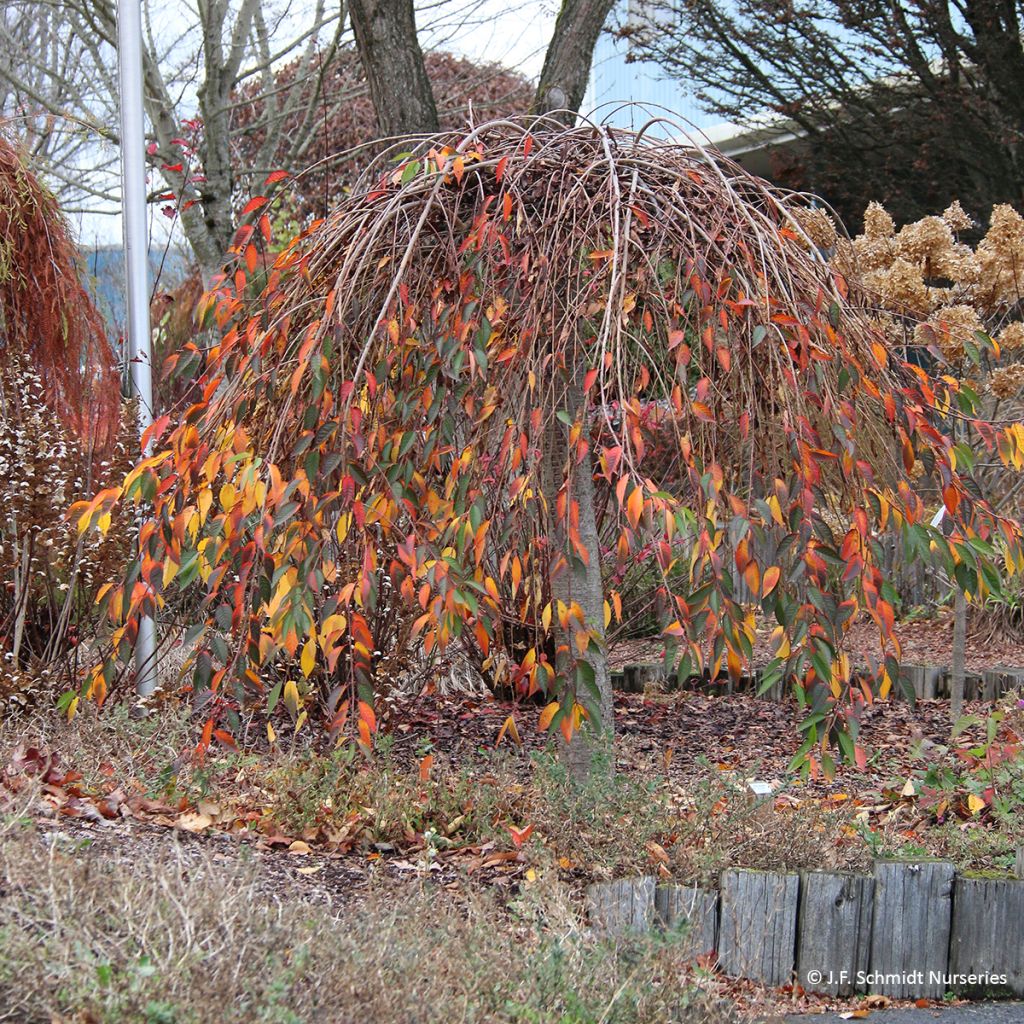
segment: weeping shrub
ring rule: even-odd
[[[329,217],[274,249],[268,212],[240,236],[233,268],[205,298],[206,315],[220,330],[219,345],[174,357],[201,395],[176,423],[165,417],[154,427],[155,455],[77,511],[86,530],[125,501],[143,503],[148,517],[140,556],[102,597],[112,652],[87,678],[82,693],[100,701],[124,673],[139,621],[184,591],[201,599],[204,620],[191,630],[193,685],[212,694],[204,744],[219,724],[225,743],[240,714],[263,708],[301,722],[315,708],[332,731],[357,718],[360,743],[371,745],[384,664],[396,643],[419,644],[428,655],[459,642],[522,692],[548,695],[539,724],[571,739],[585,719],[609,721],[603,657],[606,626],[622,614],[615,584],[644,553],[657,561],[663,629],[683,670],[743,671],[751,659],[756,609],[777,623],[768,681],[779,674],[825,694],[805,723],[808,764],[831,767],[833,738],[854,758],[858,710],[892,685],[897,667],[891,596],[878,565],[880,536],[895,531],[926,558],[962,569],[981,588],[1003,557],[1019,558],[1020,531],[974,492],[940,417],[955,399],[949,384],[905,362],[817,253],[793,212],[795,200],[694,147],[604,127],[509,119],[410,142],[382,157]],[[878,623],[880,644],[870,680],[853,676],[846,647],[847,627],[863,613]],[[947,538],[925,519],[914,464],[939,480],[954,530]]]

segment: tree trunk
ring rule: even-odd
[[[604,615],[604,587],[601,573],[599,535],[596,518],[592,461],[589,453],[571,470],[568,500],[577,504],[579,540],[589,554],[589,565],[573,564],[562,523],[552,539],[569,560],[567,567],[551,581],[552,601],[577,602],[583,610],[588,627],[599,637],[599,651],[591,651],[584,657],[593,670],[598,699],[600,733],[589,727],[574,733],[571,742],[562,744],[562,754],[572,779],[583,783],[595,767],[608,772],[613,771],[614,714],[605,642]],[[534,103],[536,113],[566,112],[560,120],[572,125],[585,93],[597,38],[613,5],[613,0],[563,0],[546,56]],[[562,468],[571,466],[562,427],[555,419],[551,423],[552,443],[547,445],[545,456],[555,463],[546,467],[546,496],[550,504],[555,498]],[[578,379],[571,381],[567,393],[568,413],[574,420],[583,401],[581,382],[585,366],[570,369]],[[561,634],[556,625],[556,641],[574,651],[574,637]]]
[[[368,84],[381,135],[386,137],[437,132],[439,127],[436,105],[417,35],[413,0],[350,0],[349,13],[361,62]]]
[[[598,645],[580,656],[592,669],[596,689],[598,720],[583,724],[583,729],[573,731],[571,741],[560,740],[560,752],[572,780],[579,783],[585,782],[593,769],[609,773],[614,767],[611,757],[614,735],[612,692],[606,654],[604,616],[604,589],[601,571],[599,537],[595,510],[593,468],[589,451],[578,463],[568,444],[568,428],[552,416],[545,445],[542,483],[549,510],[550,536],[553,563],[564,557],[565,565],[551,575],[550,586],[553,609],[561,602],[570,607],[575,601],[582,609],[586,625]],[[573,619],[568,630],[561,629],[557,612],[551,617],[556,646],[566,649],[559,661],[558,670],[572,676],[577,650]],[[576,557],[571,547],[566,526],[573,502],[577,506],[579,540],[589,556],[586,564]],[[574,420],[582,415],[583,393],[578,383],[571,382],[565,397],[568,415]],[[566,515],[560,518],[554,511],[558,494],[568,474]],[[588,707],[594,707],[594,694],[586,694]]]
[[[963,706],[965,682],[966,611],[966,599],[961,589],[957,586],[955,590],[954,607],[954,624],[952,654],[952,667],[950,687],[950,707],[951,723],[954,727],[962,714]]]
[[[535,112],[543,114],[558,111],[566,111],[565,122],[572,124],[585,95],[596,42],[615,0],[563,0],[546,55],[534,103]]]

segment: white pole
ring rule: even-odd
[[[141,0],[117,0],[123,227],[127,312],[127,337],[133,395],[139,400],[139,431],[143,433],[153,420],[151,332],[150,328],[145,148],[143,94]],[[140,621],[135,653],[137,693],[142,696],[153,694],[157,684],[156,633],[154,620],[144,616]]]

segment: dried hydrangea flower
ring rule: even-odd
[[[878,202],[871,202],[866,210],[864,217],[864,235],[871,238],[878,239],[892,238],[895,233],[895,224],[888,212]]]
[[[832,249],[836,244],[838,237],[835,223],[825,211],[819,208],[796,207],[791,211],[794,219],[806,234],[814,245],[823,249]]]
[[[1004,327],[997,336],[997,341],[1001,351],[1016,351],[1024,349],[1024,324],[1020,321],[1013,321]]]
[[[974,222],[970,217],[963,209],[958,199],[954,200],[946,210],[942,213],[942,219],[952,232],[957,232],[969,230],[974,226]]]
[[[989,383],[991,392],[1001,399],[1012,398],[1019,394],[1024,386],[1024,365],[1016,364],[1010,366],[997,368],[993,371]]]

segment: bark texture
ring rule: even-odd
[[[586,91],[595,45],[613,6],[613,0],[564,0],[547,50],[534,104],[536,113],[564,112],[564,120],[569,126],[573,123]]]
[[[349,14],[377,118],[380,134],[385,137],[430,133],[440,130],[437,109],[417,34],[413,0],[350,0]]]

